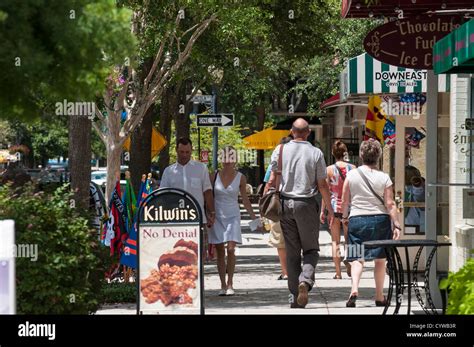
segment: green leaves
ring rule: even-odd
[[[99,256],[101,252],[97,242],[98,238],[97,231],[89,229],[87,219],[79,215],[76,210],[69,208],[68,202],[71,196],[67,191],[67,186],[57,189],[53,194],[35,193],[32,187],[25,187],[21,194],[16,193],[7,186],[1,186],[0,191],[0,219],[15,219],[16,242],[17,248],[21,245],[37,246],[37,260],[33,262],[31,257],[17,257],[16,262],[17,294],[18,312],[22,314],[87,314],[96,310],[98,306],[97,294],[101,285],[101,280],[106,269]]]
[[[109,283],[103,285],[101,295],[101,303],[105,304],[122,303],[135,303],[137,298],[137,285],[134,283]]]
[[[130,10],[116,8],[115,0],[106,0],[98,2],[91,0],[76,0],[54,1],[26,0],[19,2],[12,0],[5,0],[0,3],[0,36],[2,40],[0,47],[0,63],[2,70],[0,77],[0,117],[31,119],[40,115],[42,102],[62,102],[63,98],[72,101],[95,101],[95,95],[103,90],[104,85],[103,80],[115,63],[123,63],[123,58],[132,56],[134,43],[130,31]],[[109,58],[104,60],[104,55]]]
[[[447,314],[474,314],[474,258],[470,258],[466,262],[464,266],[455,273],[450,273],[447,279],[443,279],[440,284],[440,289],[448,289],[448,301]]]

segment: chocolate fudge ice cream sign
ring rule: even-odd
[[[435,15],[418,18],[407,18],[387,23],[372,30],[366,37],[364,41],[364,46],[367,53],[379,61],[391,65],[413,69],[433,69],[433,58],[432,53],[434,43],[448,34],[460,26],[466,20],[459,16],[438,16]]]
[[[202,243],[202,214],[198,202],[190,195],[182,190],[166,188],[153,192],[140,207],[138,226],[138,299],[137,314],[204,314],[203,292]]]

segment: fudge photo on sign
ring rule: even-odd
[[[188,290],[196,288],[196,279],[198,275],[198,246],[196,242],[181,239],[175,244],[173,249],[162,254],[157,263],[157,269],[153,269],[149,277],[141,281],[141,291],[147,303],[152,304],[159,300],[166,306],[173,304],[193,304],[193,298],[189,295]]]

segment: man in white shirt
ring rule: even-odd
[[[207,167],[202,163],[191,160],[192,148],[192,143],[190,139],[185,137],[178,139],[176,147],[177,155],[177,163],[171,165],[166,168],[163,173],[160,186],[162,188],[176,188],[181,189],[189,193],[198,201],[203,213],[203,223],[210,227],[213,225],[215,219],[214,198],[213,200],[212,188]],[[204,207],[205,200],[206,211]]]

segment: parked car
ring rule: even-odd
[[[99,170],[91,172],[91,182],[92,182],[98,185],[102,190],[105,194],[107,179],[107,171],[105,170]],[[125,189],[126,185],[126,181],[124,175],[124,171],[123,173],[123,178],[121,173],[121,177],[120,184],[122,194]]]

